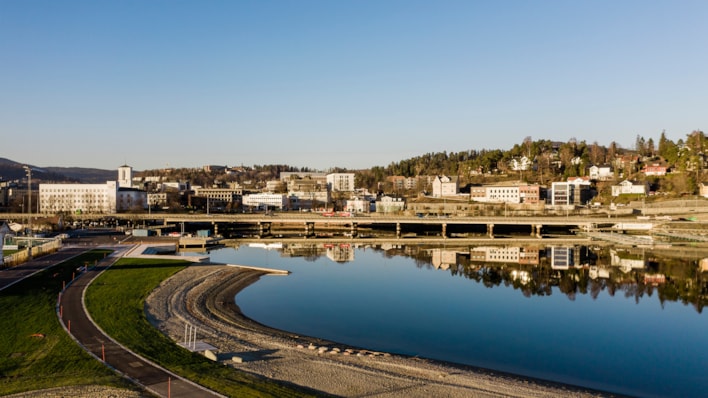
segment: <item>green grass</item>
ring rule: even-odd
[[[162,281],[185,267],[187,262],[170,260],[121,259],[117,264],[103,274],[89,287],[86,297],[87,306],[92,317],[106,333],[138,353],[182,376],[223,394],[233,397],[299,397],[316,395],[310,391],[293,386],[285,386],[270,380],[256,377],[226,366],[208,360],[201,355],[193,353],[181,347],[156,329],[147,321],[144,311],[144,301],[151,291]]]
[[[0,395],[64,386],[95,384],[115,386],[126,388],[131,385],[88,354],[69,337],[59,322],[55,308],[56,303],[63,281],[69,281],[75,269],[86,262],[92,263],[96,260],[104,257],[105,251],[93,251],[56,266],[31,277],[0,292]]]

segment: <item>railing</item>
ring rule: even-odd
[[[54,239],[47,242],[32,247],[32,257],[38,257],[58,251],[62,245],[62,241],[59,239]],[[10,267],[18,265],[28,261],[30,258],[29,253],[29,249],[24,249],[3,258],[3,267]]]

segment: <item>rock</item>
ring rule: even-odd
[[[212,360],[213,361],[217,361],[217,357],[216,354],[209,350],[205,350],[204,352],[204,356],[208,359]]]

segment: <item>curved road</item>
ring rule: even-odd
[[[62,322],[73,338],[89,352],[100,360],[105,357],[106,364],[144,387],[153,393],[162,397],[177,398],[200,397],[224,397],[180,377],[130,351],[126,348],[114,341],[95,325],[85,309],[83,301],[84,292],[88,285],[103,271],[115,262],[126,248],[118,248],[113,254],[104,259],[95,267],[76,278],[62,293],[59,304],[61,309],[60,314]]]

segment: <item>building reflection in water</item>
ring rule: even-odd
[[[613,296],[619,293],[638,302],[641,298],[657,295],[661,303],[674,301],[693,306],[700,313],[708,300],[708,252],[680,250],[651,251],[639,248],[630,248],[575,246],[464,246],[403,245],[393,243],[378,245],[360,245],[345,243],[319,243],[299,244],[251,244],[257,247],[279,251],[282,257],[301,257],[313,261],[321,257],[325,257],[336,263],[343,264],[354,260],[357,249],[380,251],[384,257],[403,256],[413,258],[417,267],[435,269],[481,283],[490,288],[501,285],[515,287],[525,296],[546,296],[559,291],[573,301],[578,294],[589,295],[594,298],[604,291]]]

